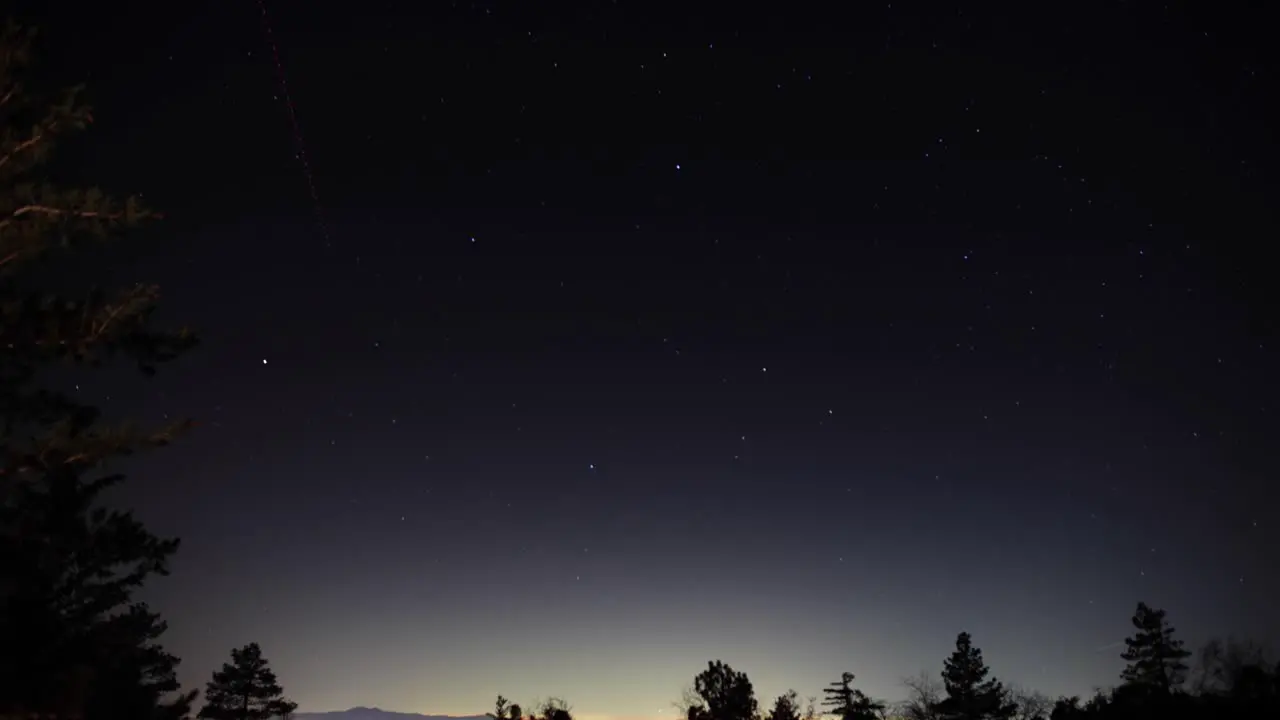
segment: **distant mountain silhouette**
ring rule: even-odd
[[[355,707],[344,711],[318,712],[306,712],[296,713],[291,716],[294,720],[487,720],[487,716],[483,715],[462,716],[432,715],[387,711],[376,708],[366,707]]]

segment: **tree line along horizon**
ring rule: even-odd
[[[189,420],[150,430],[106,425],[95,409],[48,381],[53,370],[89,371],[113,362],[133,362],[145,376],[198,346],[190,330],[156,330],[150,321],[161,297],[158,286],[141,284],[110,291],[97,287],[52,291],[42,282],[57,274],[74,252],[88,243],[106,243],[161,217],[130,196],[121,201],[95,188],[66,188],[48,182],[46,162],[57,140],[86,129],[93,117],[79,87],[42,95],[22,84],[31,61],[33,32],[10,21],[0,33],[0,360],[0,696],[0,720],[183,720],[191,717],[199,691],[184,690],[176,675],[180,660],[160,644],[167,622],[134,595],[152,577],[165,575],[180,540],[155,536],[129,511],[102,502],[102,494],[125,478],[108,470],[112,460],[170,444],[193,426]],[[1071,720],[1122,718],[1280,718],[1280,670],[1259,646],[1214,642],[1203,650],[1197,682],[1187,683],[1186,651],[1162,612],[1139,602],[1123,658],[1128,662],[1118,687],[1083,701],[1078,697],[1049,700],[1040,694],[1008,688],[993,677],[968,633],[961,633],[938,681],[926,675],[907,683],[909,698],[891,705],[853,687],[854,674],[845,673],[825,691],[823,704],[802,709],[794,690],[782,695],[762,714],[747,675],[715,660],[696,678],[681,707],[686,720],[866,720],[898,717],[908,720]],[[261,720],[295,713],[257,643],[231,650],[231,659],[206,682],[204,704],[194,717],[212,720]],[[551,700],[530,716],[500,696],[492,720],[572,720],[567,704]]]

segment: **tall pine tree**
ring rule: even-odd
[[[85,239],[105,240],[149,217],[133,198],[119,203],[96,189],[65,189],[49,183],[40,173],[56,140],[87,127],[92,116],[76,87],[51,100],[35,96],[24,86],[33,33],[9,23],[0,33],[0,580],[0,714],[32,713],[97,720],[178,718],[186,714],[194,694],[175,697],[177,659],[157,644],[166,624],[132,595],[151,576],[164,573],[178,541],[157,538],[127,512],[111,511],[99,505],[101,493],[122,479],[103,472],[104,462],[170,441],[183,424],[148,432],[99,426],[98,411],[64,392],[41,385],[54,367],[92,368],[119,356],[132,360],[146,373],[194,345],[192,335],[151,331],[147,322],[159,298],[155,286],[140,285],[112,294],[93,288],[71,293],[49,291],[46,281],[59,278],[61,260]]]
[[[206,690],[206,704],[200,711],[197,717],[209,720],[265,720],[276,717],[287,717],[293,713],[298,705],[284,698],[282,689],[256,643],[252,643],[241,648],[232,650],[232,662],[224,665],[220,671],[216,671]]]
[[[969,633],[963,632],[957,636],[955,651],[944,662],[943,680],[946,696],[935,707],[939,717],[945,720],[1009,720],[1017,710],[1016,705],[1010,702],[1002,684],[994,678],[988,679],[989,671],[982,657],[981,650],[973,646]]]
[[[1187,667],[1184,661],[1192,654],[1183,648],[1183,642],[1174,637],[1175,629],[1167,623],[1165,610],[1156,610],[1139,601],[1132,622],[1136,630],[1134,635],[1125,639],[1126,649],[1121,656],[1128,664],[1121,673],[1125,684],[1134,688],[1167,695],[1182,684],[1186,677]]]
[[[840,679],[823,690],[825,697],[823,705],[828,708],[830,713],[841,720],[876,720],[885,708],[884,704],[873,700],[860,690],[851,687],[851,683],[855,678],[854,674],[845,671]]]

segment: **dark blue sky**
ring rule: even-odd
[[[958,632],[970,631],[999,678],[1058,695],[1116,681],[1118,648],[1138,599],[1163,608],[1191,644],[1226,633],[1276,640],[1278,515],[1274,503],[1275,323],[1259,247],[1274,236],[1275,149],[1261,97],[1277,76],[1248,22],[1124,4],[1078,3],[1064,16],[1000,16],[938,4],[816,11],[604,1],[540,8],[524,3],[266,4],[323,217],[322,232],[256,1],[66,11],[42,22],[43,66],[53,80],[88,80],[98,121],[90,134],[65,146],[61,174],[143,194],[169,218],[100,267],[111,281],[157,280],[166,289],[165,318],[200,330],[205,346],[149,383],[122,374],[83,380],[81,391],[121,416],[193,415],[203,425],[177,446],[136,461],[120,498],[184,544],[171,576],[147,592],[168,618],[185,683],[200,686],[233,646],[258,641],[303,711],[374,705],[410,712],[480,713],[499,691],[519,701],[562,694],[586,717],[661,717],[707,660],[720,658],[749,673],[763,699],[791,687],[808,696],[849,669],[871,695],[897,700],[902,676],[938,671]]]

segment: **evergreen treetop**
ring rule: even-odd
[[[851,683],[855,678],[855,674],[843,672],[840,680],[823,689],[824,695],[823,706],[828,708],[831,713],[841,720],[875,720],[885,708],[884,704],[873,700],[860,690],[851,687]]]
[[[264,720],[275,717],[286,717],[292,714],[298,705],[284,698],[282,689],[256,643],[251,643],[241,648],[232,650],[232,662],[224,664],[221,670],[215,671],[206,688],[206,704],[200,711],[197,717],[209,720]]]
[[[1016,705],[1007,701],[1007,694],[1002,684],[994,678],[988,679],[989,670],[984,661],[980,649],[972,645],[971,638],[966,631],[957,636],[955,651],[944,662],[943,680],[946,697],[940,701],[936,707],[939,717],[945,720],[1008,720],[1016,712]]]
[[[1166,611],[1152,608],[1140,601],[1131,622],[1136,630],[1134,635],[1125,639],[1126,648],[1121,656],[1128,664],[1121,673],[1124,684],[1151,691],[1168,694],[1181,685],[1186,678],[1187,666],[1184,661],[1192,654],[1183,648],[1182,641],[1174,637],[1175,629],[1166,621]]]

